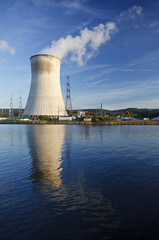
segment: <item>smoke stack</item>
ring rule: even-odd
[[[31,64],[31,72],[32,74],[30,90],[29,95],[24,113],[24,115],[34,115],[38,116],[39,115],[58,116],[62,116],[67,115],[65,108],[65,106],[62,95],[60,83],[60,66],[61,60],[57,57],[50,55],[42,54],[38,54],[40,55],[35,55],[30,58]]]

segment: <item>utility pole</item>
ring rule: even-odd
[[[101,103],[101,117],[103,117],[103,112],[102,105],[102,101]]]
[[[19,112],[18,117],[22,117],[23,113],[22,112],[22,97],[20,95],[19,102]]]
[[[67,83],[66,96],[66,100],[65,107],[67,112],[68,110],[68,114],[71,115],[72,115],[72,103],[71,98],[70,83],[70,78],[71,77],[67,76]]]

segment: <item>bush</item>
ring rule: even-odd
[[[99,118],[94,116],[93,118],[92,116],[92,121],[95,122],[99,122],[100,121]]]
[[[98,117],[99,121],[105,121],[105,118],[100,116]]]
[[[50,116],[45,116],[41,115],[37,118],[40,119],[42,121],[49,121],[50,120]]]
[[[113,121],[115,118],[116,117],[108,116],[105,118],[105,121]]]

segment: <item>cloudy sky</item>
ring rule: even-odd
[[[23,108],[25,106],[29,91],[31,79],[30,58],[33,54],[44,53],[51,54],[62,58],[61,71],[61,86],[63,95],[65,101],[66,91],[66,76],[70,75],[72,100],[73,108],[94,108],[99,107],[102,101],[103,108],[111,110],[130,107],[147,108],[159,108],[159,0],[63,0],[6,0],[0,2],[0,108],[8,108],[10,105],[10,98],[13,97],[13,107],[19,107],[19,97],[22,96]]]

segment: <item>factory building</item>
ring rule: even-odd
[[[26,106],[23,115],[26,116],[30,115],[31,116],[37,116],[41,115],[48,116],[67,116],[67,113],[65,109],[65,106],[62,95],[60,83],[60,68],[61,60],[57,57],[50,55],[42,54],[38,54],[40,55],[35,55],[30,58],[31,64],[31,83],[30,90]]]

